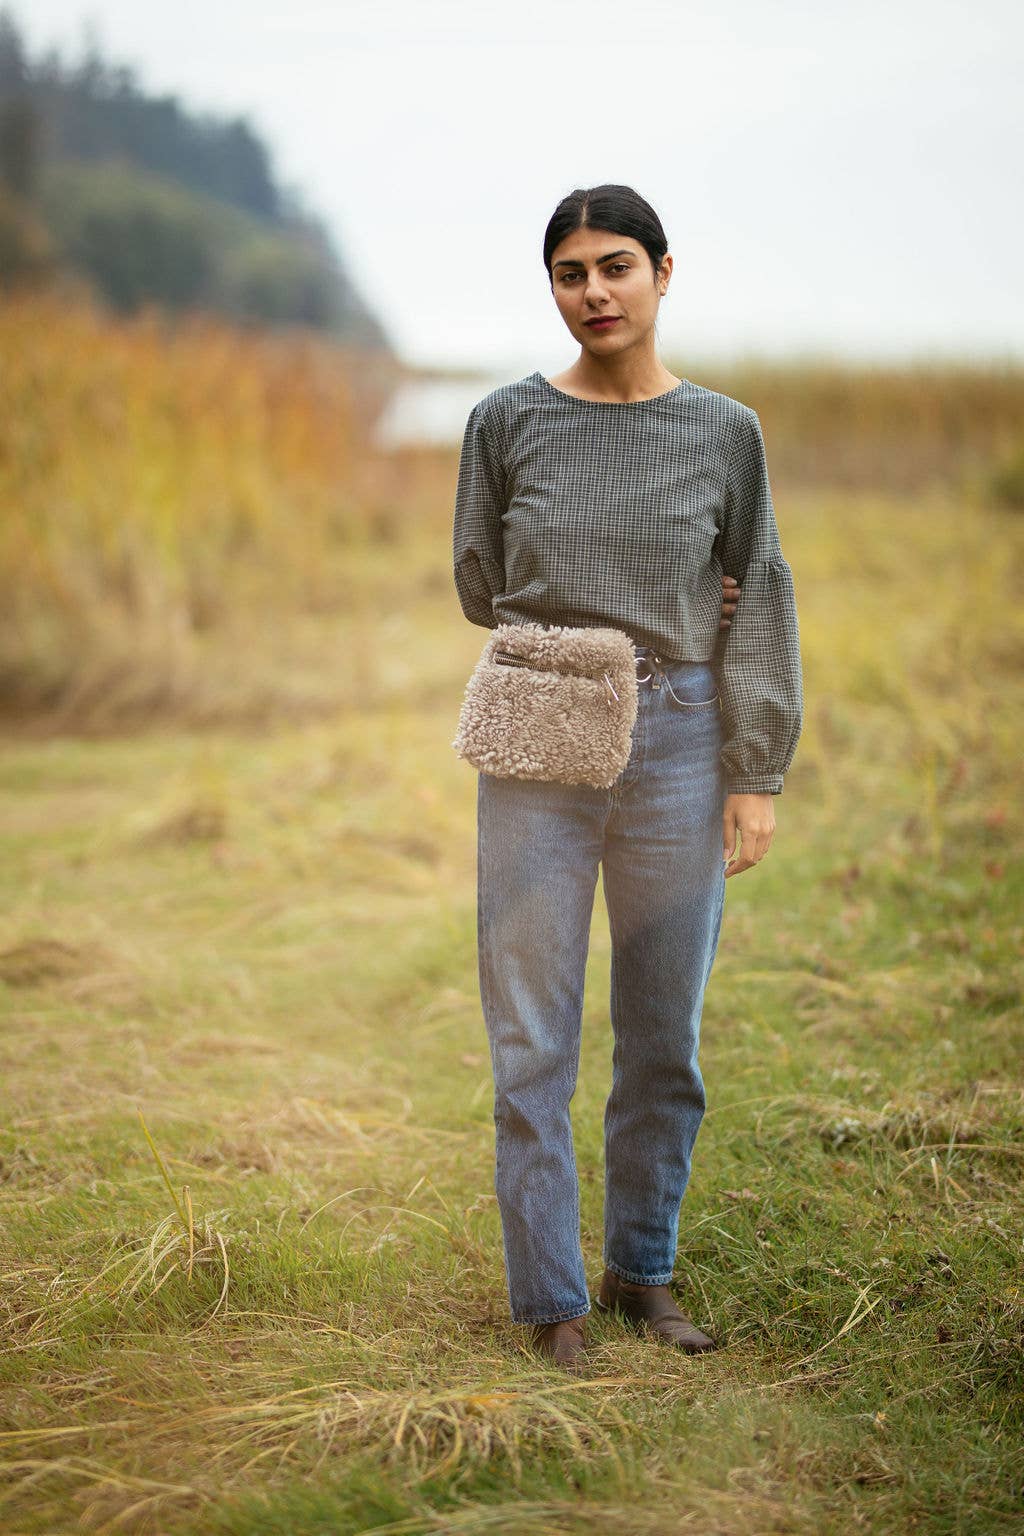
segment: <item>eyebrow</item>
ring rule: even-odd
[[[601,264],[617,256],[624,255],[632,256],[636,253],[624,248],[607,254],[597,259],[597,264]],[[561,260],[554,263],[554,267],[558,267],[563,265],[583,268],[585,264],[579,260]]]

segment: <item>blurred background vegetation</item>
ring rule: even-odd
[[[197,306],[242,321],[279,321],[306,324],[365,348],[391,348],[380,319],[369,311],[323,223],[304,206],[299,192],[277,185],[268,148],[244,120],[191,115],[173,96],[153,98],[140,89],[130,67],[108,65],[92,47],[77,64],[65,63],[55,48],[36,62],[29,58],[10,9],[0,11],[0,276],[5,287],[74,273],[86,278],[115,311],[127,314],[152,301],[174,313]]]

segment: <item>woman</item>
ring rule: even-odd
[[[697,1056],[702,1003],[719,936],[726,878],[759,864],[773,842],[774,809],[802,727],[802,675],[792,574],[781,552],[757,413],[729,397],[670,374],[655,354],[656,318],[674,268],[660,220],[649,204],[628,186],[605,185],[565,196],[546,227],[543,257],[558,311],[581,352],[571,367],[549,380],[539,372],[489,393],[470,413],[462,446],[454,523],[454,581],[465,617],[491,629],[499,622],[618,627],[632,638],[641,686],[630,759],[612,789],[478,775],[478,937],[480,988],[495,1083],[496,1179],[512,1320],[530,1325],[530,1345],[570,1371],[582,1369],[589,1298],[580,1243],[578,1182],[569,1109],[577,1077],[585,968],[597,872],[601,865],[612,945],[613,1084],[605,1111],[604,1271],[595,1305],[653,1337],[694,1353],[717,1345],[678,1309],[670,1291],[681,1208],[706,1099]]]

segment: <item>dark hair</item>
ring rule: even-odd
[[[560,201],[546,228],[543,247],[544,263],[553,288],[552,258],[554,251],[565,237],[582,227],[605,229],[636,240],[648,253],[656,278],[669,246],[660,218],[648,202],[629,186],[614,184],[603,184],[589,189],[575,189]]]

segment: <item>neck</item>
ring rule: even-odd
[[[598,399],[626,402],[644,399],[667,392],[682,382],[660,363],[652,345],[645,350],[631,349],[602,358],[582,350],[578,360],[564,377],[577,392]]]

